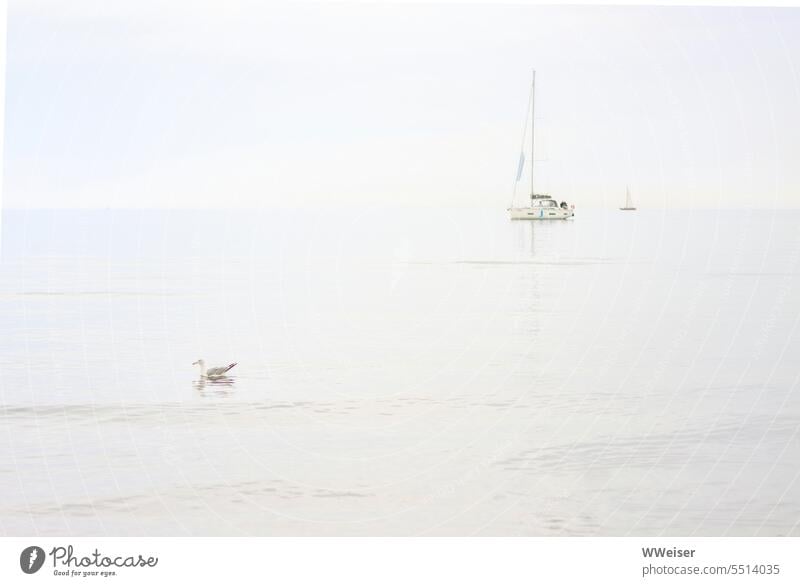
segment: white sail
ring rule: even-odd
[[[521,179],[524,168],[525,158],[524,151],[521,151],[518,165],[518,169],[516,178],[516,182],[517,182]]]

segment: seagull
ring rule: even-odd
[[[191,365],[199,365],[201,377],[202,378],[214,379],[223,377],[227,372],[237,365],[237,363],[232,363],[226,366],[220,367],[215,367],[205,370],[205,363],[203,359],[199,359]]]

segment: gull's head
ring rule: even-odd
[[[205,362],[201,359],[198,360],[191,364],[194,365],[203,365],[204,363]]]

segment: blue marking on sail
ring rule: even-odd
[[[518,165],[518,169],[516,179],[517,183],[520,179],[523,171],[525,159],[524,151],[521,151]]]

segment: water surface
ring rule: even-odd
[[[546,223],[509,222],[502,210],[352,209],[314,211],[12,211],[4,213],[0,283],[0,533],[8,535],[800,535],[800,401],[797,360],[800,355],[800,212],[618,211],[580,210],[574,221]],[[230,380],[203,384],[191,363],[200,357],[212,366],[237,361]]]

